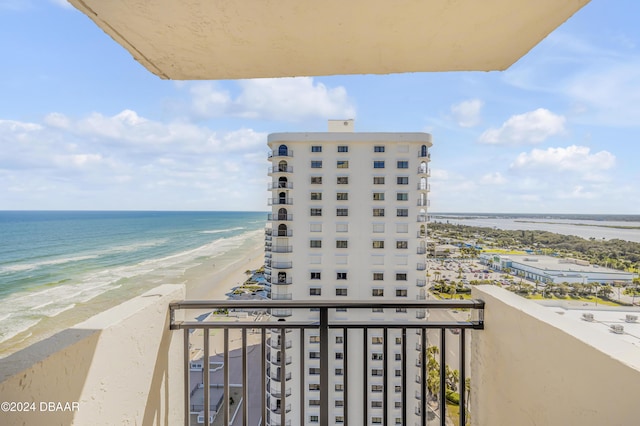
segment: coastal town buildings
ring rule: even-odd
[[[268,136],[270,151],[269,186],[271,212],[267,229],[265,272],[271,284],[271,298],[275,300],[314,301],[387,301],[426,300],[426,245],[431,135],[424,133],[370,133],[354,132],[354,120],[330,120],[328,133],[275,133]],[[366,397],[364,387],[350,387],[349,402],[356,403],[368,398],[372,401],[366,419],[360,411],[347,421],[351,424],[407,424],[420,419],[420,410],[412,404],[402,405],[401,393],[414,395],[419,386],[415,378],[421,372],[415,360],[420,354],[417,333],[409,333],[404,344],[414,350],[403,353],[402,333],[390,331],[385,343],[382,330],[370,329],[365,350],[367,361],[362,369],[351,368],[345,378],[344,330],[332,331],[329,336],[331,345],[329,395],[331,406],[330,425],[345,422],[344,383],[367,383]],[[270,410],[266,425],[279,425],[291,406],[303,408],[296,410],[294,424],[312,424],[319,419],[319,336],[317,330],[305,334],[303,343],[297,333],[287,333],[283,343],[280,334],[274,333],[270,339],[267,396]],[[405,321],[423,320],[426,316],[425,309],[373,309],[363,313],[337,309],[331,315],[338,320]],[[283,344],[293,359],[304,359],[305,375],[298,375],[299,366],[285,365],[286,372],[281,371],[281,348]],[[272,310],[283,321],[305,320],[317,317],[317,312],[294,313],[290,310]],[[282,377],[285,381],[286,407],[281,407]],[[350,347],[353,356],[361,359],[362,347]],[[391,381],[383,378],[383,371],[396,371]],[[382,418],[384,397],[389,407],[386,420]],[[409,357],[411,368],[402,369],[404,356]]]
[[[557,284],[566,283],[570,284],[574,283],[587,284],[593,283],[630,285],[634,277],[634,273],[593,265],[584,260],[538,255],[504,255],[492,253],[480,253],[479,258],[480,263],[498,271],[507,271],[511,274],[542,283],[550,283]]]

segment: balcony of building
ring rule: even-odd
[[[267,190],[290,189],[293,189],[293,182],[283,181],[279,181],[277,182],[270,182],[269,181]]]
[[[294,215],[290,214],[274,213],[276,214],[268,214],[268,218],[267,216],[268,221],[291,221],[293,220],[293,216]]]
[[[293,156],[293,150],[286,148],[288,149],[281,149],[269,151],[268,155],[268,159],[270,160],[275,157],[277,158],[279,157],[288,158],[286,157],[292,158]]]
[[[232,302],[174,302],[184,299],[184,287],[166,284],[0,360],[0,395],[7,401],[76,401],[80,409],[64,411],[10,411],[0,413],[0,423],[7,426],[29,424],[63,424],[86,425],[142,424],[195,425],[198,418],[217,417],[223,424],[256,425],[267,418],[267,374],[253,372],[253,367],[265,372],[269,350],[283,350],[273,335],[274,330],[289,329],[287,336],[318,334],[320,384],[333,365],[333,354],[323,345],[330,330],[347,330],[344,378],[369,361],[353,353],[362,345],[363,330],[400,333],[416,337],[417,342],[398,348],[412,368],[401,377],[426,393],[403,394],[406,420],[401,424],[441,425],[440,406],[427,387],[429,359],[424,349],[439,343],[444,334],[444,349],[436,355],[436,361],[445,351],[445,363],[471,379],[467,391],[461,393],[460,403],[472,426],[499,425],[629,425],[637,423],[636,396],[634,390],[640,382],[640,362],[636,344],[614,333],[595,331],[592,323],[573,319],[492,285],[473,288],[473,297],[484,302],[416,302],[383,305],[385,309],[424,307],[429,312],[428,319],[416,323],[356,321],[340,323],[332,318],[333,304],[313,304],[319,309],[317,321],[277,321],[268,315],[269,309],[294,308],[296,302],[261,301],[242,310]],[[285,406],[292,403],[291,412],[272,418],[287,424],[309,424],[302,406],[289,402],[291,385],[277,394],[281,382],[272,381],[270,387]],[[361,425],[366,402],[355,403],[344,402],[344,424]],[[319,425],[328,424],[331,403],[322,385],[319,392]],[[294,355],[292,364],[287,364],[292,344],[286,343],[280,358],[290,373],[299,378],[299,361]],[[209,375],[192,369],[191,359],[212,359]],[[194,317],[217,308],[231,309],[231,314],[199,321]],[[453,364],[446,354],[470,345],[462,356],[469,364]],[[238,391],[241,402],[232,404],[215,396]],[[350,386],[363,390],[366,384],[361,380],[345,384],[345,396]],[[438,318],[441,311],[451,315],[452,309],[459,310],[458,319]],[[416,368],[414,356],[406,352],[425,354]],[[444,415],[450,417],[451,406],[444,404]],[[202,394],[202,403],[191,399]],[[308,301],[300,309],[310,311]],[[470,322],[467,314],[477,312]],[[459,335],[448,330],[461,329]],[[394,419],[385,417],[389,425]]]
[[[280,197],[276,198],[269,198],[268,200],[268,204],[269,206],[276,205],[293,205],[293,199],[291,198],[283,197]]]
[[[268,169],[268,173],[269,175],[278,174],[288,174],[293,173],[293,168],[292,166],[288,166],[278,165],[279,166],[269,167]]]

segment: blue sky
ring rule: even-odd
[[[87,18],[61,0],[0,0],[0,158],[0,209],[165,210],[267,210],[266,137],[271,132],[302,131],[326,131],[327,118],[356,118],[356,131],[425,131],[433,134],[431,193],[431,210],[437,212],[599,213],[640,214],[640,28],[640,3],[636,0],[594,0],[505,72],[415,73],[407,74],[194,82],[163,81],[151,74]]]

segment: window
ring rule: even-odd
[[[386,168],[385,167],[385,162],[383,161],[374,161],[373,165],[374,169]]]
[[[373,216],[376,217],[383,217],[385,216],[385,212],[383,208],[377,208],[373,209]]]
[[[371,375],[374,376],[383,376],[383,370],[381,369],[372,369],[371,371]]]
[[[335,371],[335,375],[338,376],[342,376],[343,374],[343,369],[341,368],[336,368]]]
[[[322,240],[310,240],[310,248],[321,248],[322,246]]]
[[[311,152],[322,152],[322,146],[311,146]]]
[[[313,216],[322,216],[322,208],[311,208],[310,211],[310,215]]]
[[[372,385],[371,388],[371,392],[382,392],[383,390],[383,385]]]
[[[373,273],[373,280],[383,280],[384,278],[384,274],[382,273]]]
[[[346,240],[337,240],[336,243],[336,248],[348,248],[348,241]]]
[[[407,274],[405,273],[396,273],[396,280],[399,281],[406,281],[407,279]]]
[[[385,152],[385,146],[374,146],[374,152]]]
[[[396,232],[399,233],[408,233],[408,224],[406,223],[397,223],[396,226]]]
[[[373,336],[371,340],[372,344],[382,344],[383,342],[383,337],[377,336]]]
[[[320,160],[312,160],[311,163],[311,168],[322,168],[322,161]]]
[[[348,224],[346,223],[337,223],[336,226],[336,232],[348,232]]]
[[[372,289],[372,296],[375,297],[383,297],[384,295],[384,289]]]
[[[402,375],[402,370],[398,369],[396,369],[395,372],[395,377],[401,377]]]
[[[396,289],[396,297],[407,297],[407,290],[405,289]]]
[[[376,233],[384,233],[385,231],[385,224],[383,223],[374,223],[373,226],[373,232]]]
[[[401,425],[402,423],[402,418],[395,418],[395,424],[397,425]],[[401,404],[400,402],[400,406],[395,408],[401,408]],[[398,404],[397,401],[396,404]]]
[[[309,391],[319,391],[320,389],[320,384],[309,384]]]
[[[319,421],[319,416],[317,415],[311,415],[309,418],[310,423],[318,423]]]
[[[373,195],[373,200],[376,201],[381,201],[385,199],[384,197],[384,193],[380,192],[374,192]]]
[[[342,384],[335,384],[334,386],[334,390],[337,392],[343,392],[344,390],[344,385]]]
[[[349,161],[343,160],[338,160],[337,163],[337,168],[349,168]]]
[[[320,336],[310,336],[309,338],[309,342],[312,343],[320,343]]]
[[[309,353],[309,358],[312,359],[320,359],[320,352],[316,351],[313,351]]]
[[[311,200],[322,200],[322,193],[320,192],[311,192],[310,197]]]
[[[322,224],[320,223],[310,223],[310,232],[322,232]]]
[[[335,416],[335,422],[336,424],[340,424],[344,423],[344,416]],[[338,402],[339,401],[336,401],[336,405]],[[343,403],[342,405],[339,406],[343,406]],[[337,404],[336,406],[338,406]]]
[[[342,344],[343,342],[343,336],[336,336],[335,339],[335,343],[338,344]]]
[[[407,313],[407,309],[405,308],[396,308],[396,313]]]
[[[347,289],[345,288],[337,288],[335,292],[336,296],[347,296]]]
[[[321,272],[311,272],[310,275],[310,279],[314,280],[315,279],[317,280],[321,279]]]
[[[400,185],[408,185],[408,182],[409,178],[405,176],[398,176],[397,179],[397,184]]]
[[[312,406],[319,406],[320,404],[320,400],[319,400],[311,399],[313,400],[309,400],[309,405]]]
[[[395,392],[397,393],[401,393],[402,391],[402,386],[397,386],[399,385],[395,386]]]
[[[404,208],[401,208],[397,209],[397,217],[408,217],[408,209]]]
[[[320,368],[312,367],[310,368],[309,369],[309,375],[320,375]]]
[[[348,184],[348,177],[344,176],[342,177],[337,177],[337,184]]]
[[[348,216],[348,209],[346,208],[337,208],[336,211],[336,216]]]
[[[371,359],[374,360],[383,360],[383,354],[381,353],[372,353],[371,355]]]
[[[382,240],[374,240],[372,243],[372,248],[377,249],[383,249],[384,247],[384,241]]]
[[[348,200],[348,193],[340,192],[336,194],[336,199],[339,201],[344,201]]]
[[[322,184],[322,177],[320,176],[312,176],[310,181],[312,185],[313,184]]]
[[[400,192],[398,193],[397,194],[397,201],[408,201],[408,193]]]
[[[397,161],[397,168],[400,169],[408,169],[408,161]]]
[[[348,146],[338,146],[337,148],[337,152],[348,152]]]
[[[384,309],[382,308],[372,308],[372,313],[384,313]]]
[[[371,407],[374,408],[381,408],[382,406],[382,401],[371,401]]]
[[[321,288],[310,288],[309,292],[310,296],[321,296]]]
[[[347,278],[347,273],[345,272],[338,272],[337,275],[337,279],[340,280],[346,280]]]
[[[382,424],[382,418],[380,417],[373,417],[371,418],[372,424]]]
[[[336,352],[335,354],[335,358],[336,360],[340,360],[344,359],[344,354],[341,352]]]
[[[402,402],[400,401],[395,401],[394,406],[394,408],[402,408]],[[396,424],[402,424],[397,421],[402,419],[396,419]]]
[[[385,184],[385,177],[373,177],[373,184]]]
[[[408,247],[408,242],[406,241],[396,241],[396,248],[399,249],[407,249]]]
[[[397,361],[401,361],[402,359],[402,354],[398,353],[396,353],[395,356],[395,360]]]

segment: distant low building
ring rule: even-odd
[[[459,255],[460,248],[457,246],[449,244],[445,244],[443,245],[436,245],[434,249],[434,257],[451,257]]]
[[[599,283],[628,285],[632,283],[633,273],[621,271],[590,264],[588,261],[537,255],[503,255],[491,253],[482,253],[479,257],[481,263],[492,269],[500,271],[508,270],[512,275],[521,276],[528,279],[545,283],[571,283]]]

